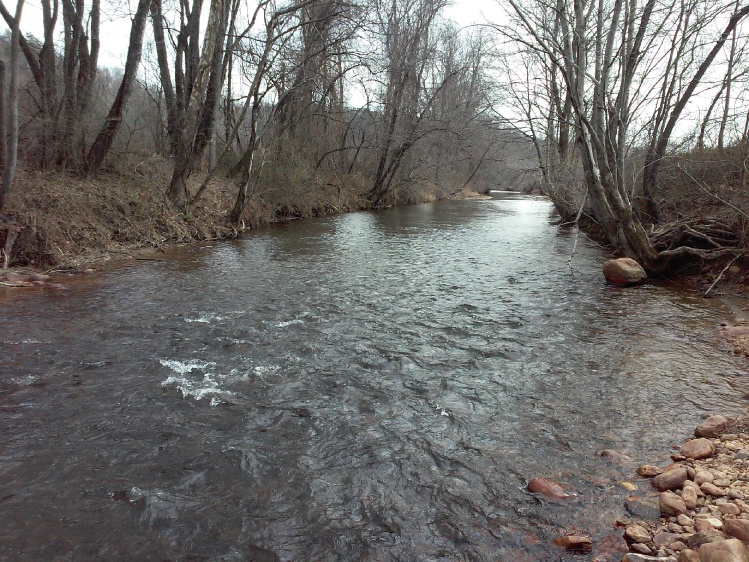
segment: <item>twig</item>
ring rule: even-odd
[[[738,255],[725,266],[725,267],[714,281],[707,290],[704,295],[704,297],[708,297],[710,293],[717,284],[722,278],[725,273],[738,259],[744,255],[744,253]]]
[[[572,250],[569,257],[567,264],[573,277],[576,270],[572,267],[572,261],[575,254],[578,242],[580,229],[579,226],[579,221],[583,213],[587,198],[588,193],[587,190],[584,193],[582,201],[579,209],[574,221],[575,231],[575,236]]]

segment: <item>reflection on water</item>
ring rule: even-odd
[[[173,251],[170,258],[75,281],[68,295],[41,293],[2,300],[3,349],[0,379],[0,517],[0,560],[139,560],[560,560],[566,556],[549,542],[568,528],[590,533],[600,542],[621,512],[625,491],[616,483],[634,474],[598,455],[610,447],[643,462],[663,462],[669,440],[686,435],[704,411],[742,412],[745,374],[740,361],[716,348],[711,338],[723,312],[700,298],[660,284],[626,291],[606,286],[600,274],[601,250],[580,240],[573,278],[567,266],[571,235],[548,224],[549,203],[532,199],[435,204],[306,221],[258,231],[243,240]],[[524,490],[534,475],[560,480],[579,495],[566,502],[543,501]]]

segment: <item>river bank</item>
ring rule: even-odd
[[[283,190],[258,188],[250,197],[240,225],[232,225],[227,219],[226,210],[231,209],[236,190],[235,183],[219,174],[198,204],[187,213],[182,213],[164,199],[164,187],[169,181],[169,165],[163,158],[153,156],[142,159],[118,162],[116,169],[102,172],[96,178],[86,179],[70,174],[24,170],[11,194],[4,213],[0,218],[0,267],[9,266],[8,272],[0,269],[0,279],[8,286],[28,286],[25,282],[41,284],[39,276],[83,272],[124,260],[156,260],[166,247],[196,242],[235,238],[245,231],[269,224],[368,209],[364,184],[343,187],[328,185],[307,190],[302,186],[291,186]],[[484,197],[472,191],[449,194],[432,185],[401,190],[397,204],[413,204],[434,201],[441,198],[461,198]],[[204,174],[195,173],[192,188],[195,192]]]

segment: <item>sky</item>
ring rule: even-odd
[[[127,15],[127,0],[115,0],[111,3],[121,2],[122,7],[119,11],[119,15],[114,17],[102,15],[101,30],[101,45],[99,59],[99,65],[111,68],[124,68],[130,29],[130,21]],[[496,21],[499,10],[497,2],[490,0],[454,0],[444,13],[446,17],[455,21],[462,27],[484,22],[488,19]],[[41,0],[26,0],[21,21],[21,28],[24,33],[39,37],[43,36],[41,4]],[[9,11],[14,12],[15,4],[12,0],[6,0],[6,6]],[[137,2],[131,0],[132,10]],[[107,8],[103,7],[102,12],[108,12]],[[204,2],[207,7],[209,2]]]

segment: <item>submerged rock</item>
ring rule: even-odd
[[[626,502],[626,508],[633,516],[645,519],[658,519],[661,514],[658,498],[642,497],[633,496],[628,498]]]
[[[637,474],[642,477],[647,478],[652,478],[662,473],[663,471],[662,469],[656,466],[652,465],[641,465],[637,470]]]
[[[561,485],[553,481],[546,478],[533,478],[528,485],[528,490],[535,493],[539,493],[550,498],[561,499],[568,499],[575,496],[573,495],[575,494],[567,493]]]
[[[619,451],[611,449],[606,449],[601,452],[601,456],[607,458],[612,461],[622,464],[628,463],[632,461],[631,457]]]
[[[590,538],[582,535],[569,535],[558,538],[553,541],[556,545],[564,547],[566,550],[578,552],[589,552],[592,548],[592,542]]]
[[[617,285],[630,285],[639,283],[646,279],[647,275],[643,268],[634,260],[630,258],[619,258],[610,260],[604,263],[603,268],[603,274],[608,282]]]

